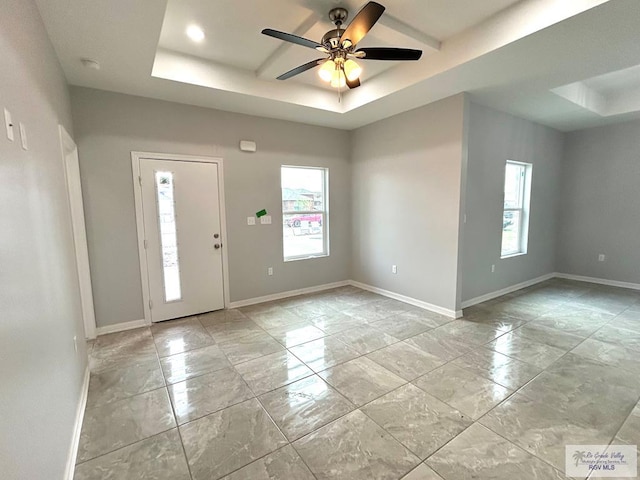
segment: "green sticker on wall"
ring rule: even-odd
[[[256,212],[256,217],[258,217],[259,218],[264,216],[268,214],[267,213],[266,209],[259,210],[261,211]]]

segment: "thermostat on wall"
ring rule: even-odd
[[[240,143],[240,149],[241,151],[250,152],[256,152],[256,142],[252,141],[241,140]]]

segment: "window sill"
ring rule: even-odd
[[[500,259],[507,259],[522,256],[527,254],[527,252],[516,252],[516,253],[505,255],[500,257]]]
[[[329,257],[329,254],[316,254],[312,255],[295,257],[284,258],[284,262],[290,262],[303,260],[307,260],[320,258]]]

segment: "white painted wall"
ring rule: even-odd
[[[0,268],[0,475],[5,480],[46,480],[63,478],[86,364],[86,354],[69,209],[58,130],[59,122],[72,133],[69,99],[64,78],[34,2],[30,0],[2,0],[0,19],[0,106],[10,109],[15,123],[23,122],[27,128],[29,151],[22,150],[18,130],[13,144],[8,141],[3,128],[0,134]],[[78,353],[74,351],[73,336],[78,338]]]
[[[352,224],[352,278],[356,281],[404,295],[450,310],[456,309],[459,226],[464,140],[464,95],[458,95],[375,123],[354,131],[352,139]],[[394,263],[398,268],[398,273],[394,275],[391,270]]]
[[[461,260],[462,292],[462,302],[554,272],[556,264],[557,235],[561,164],[563,152],[563,134],[550,128],[470,102],[468,112],[469,130],[465,204],[467,219],[464,229],[464,246]],[[500,260],[502,227],[504,179],[505,160],[513,160],[533,164],[528,251],[525,255]],[[496,273],[491,273],[491,264],[496,266]]]
[[[231,301],[236,301],[349,279],[350,249],[350,193],[349,132],[277,120],[256,117],[82,88],[72,88],[72,101],[76,138],[79,151],[95,306],[98,327],[144,318],[138,255],[130,151],[142,151],[223,157],[224,164],[228,242],[225,248],[229,257]],[[284,263],[282,253],[282,230],[280,168],[283,164],[329,167],[330,231],[330,257]],[[246,218],[265,207],[273,218],[273,225],[246,226]],[[257,141],[257,153],[244,153],[239,150],[239,140]],[[274,267],[274,275],[270,277],[266,274],[268,266]]]
[[[589,129],[566,134],[566,143],[562,173],[558,267],[560,272],[623,282],[640,283],[640,121],[632,121],[609,126]],[[598,262],[599,253],[606,254],[606,262]]]

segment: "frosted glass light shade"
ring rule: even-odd
[[[344,68],[346,76],[349,80],[349,81],[353,81],[359,78],[360,74],[362,73],[362,69],[353,59],[348,59],[344,64]]]
[[[331,86],[335,88],[341,88],[345,86],[346,86],[346,80],[344,75],[341,70],[334,70],[331,80]]]
[[[318,73],[321,79],[326,82],[331,82],[333,75],[336,70],[335,64],[333,60],[327,60],[321,67],[318,71]]]

